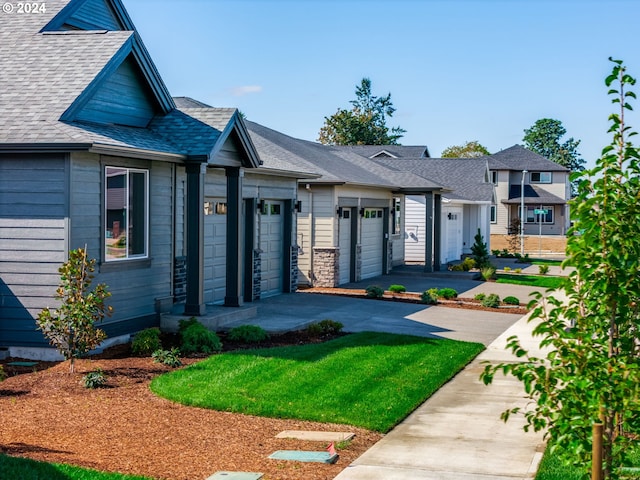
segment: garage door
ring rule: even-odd
[[[266,297],[276,295],[282,293],[283,279],[283,236],[284,226],[283,217],[284,213],[283,202],[266,200],[259,221],[260,249],[262,250],[261,257],[261,297]]]
[[[351,221],[352,223],[351,210],[348,208],[344,208],[339,223],[339,284],[349,283],[351,279],[350,275],[351,271],[351,257],[352,253],[351,248]]]
[[[361,258],[362,262],[361,267],[361,278],[364,279],[382,275],[383,259],[383,209],[375,209],[365,208],[364,215],[362,219],[362,232],[361,243],[362,249]]]
[[[226,213],[227,207],[226,200],[222,198],[207,197],[205,200],[204,245],[204,302],[210,304],[223,304],[226,293],[226,225],[227,217]]]
[[[460,260],[462,253],[462,231],[463,207],[447,206],[442,208],[442,217],[444,225],[442,236],[442,252],[441,259],[442,263]]]

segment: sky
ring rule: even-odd
[[[569,136],[581,142],[577,150],[590,168],[610,140],[608,116],[615,110],[603,81],[613,67],[608,57],[624,60],[630,75],[640,77],[640,48],[635,24],[640,16],[640,3],[636,0],[191,0],[123,0],[127,9],[172,96],[189,96],[216,107],[236,107],[250,120],[297,138],[316,141],[325,118],[342,108],[350,109],[356,87],[364,77],[371,78],[373,95],[390,95],[397,112],[386,122],[389,127],[401,126],[406,132],[399,142],[404,145],[427,145],[432,157],[439,157],[445,148],[476,139],[492,153],[523,142],[524,131],[541,118],[560,119]],[[634,111],[626,119],[640,130]]]

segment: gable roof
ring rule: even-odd
[[[520,171],[524,170],[535,171],[568,171],[570,170],[520,145],[517,144],[513,146],[484,158],[488,158],[489,166],[490,170],[501,170]]]
[[[394,170],[342,147],[330,146],[291,137],[254,122],[246,121],[247,126],[265,167],[278,168],[293,168],[298,170],[317,172],[318,178],[309,179],[309,183],[333,184],[338,185],[347,184],[385,188],[400,191],[411,189],[422,191],[442,190],[443,186],[409,172]]]
[[[429,158],[430,156],[427,146],[415,146],[393,145],[352,145],[348,146],[336,146],[334,147],[350,150],[360,155],[370,158],[379,158],[383,157],[398,158],[406,157],[411,158]]]
[[[487,174],[488,170],[486,158],[459,159],[445,158],[401,158],[397,159],[381,158],[376,158],[375,161],[399,170],[408,171],[445,186],[450,191],[445,194],[448,198],[471,202],[492,202],[494,197],[494,186],[488,181]]]

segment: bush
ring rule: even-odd
[[[158,327],[153,327],[141,331],[136,334],[132,342],[132,353],[135,355],[144,356],[148,356],[157,350],[161,348],[160,331]]]
[[[506,272],[510,272],[511,271],[511,267],[507,266],[506,266],[502,269]]]
[[[443,288],[438,291],[438,296],[445,299],[450,299],[455,298],[458,296],[458,292],[454,289],[450,288]]]
[[[500,306],[500,297],[496,294],[492,293],[485,297],[481,302],[482,306],[486,307],[497,308]]]
[[[519,299],[516,297],[512,296],[508,296],[503,299],[503,303],[511,305],[519,305],[520,303]]]
[[[496,268],[493,266],[489,266],[482,268],[480,271],[482,278],[486,281],[490,280],[495,277]]]
[[[373,285],[366,287],[366,296],[370,298],[382,298],[384,294],[384,290],[379,286]]]
[[[512,271],[515,273],[521,273],[522,271],[522,269],[521,268],[517,268]]]
[[[86,388],[92,389],[104,387],[107,382],[107,377],[101,369],[97,369],[93,371],[86,374],[82,377],[82,385]]]
[[[185,327],[180,326],[181,330],[180,332],[181,342],[180,351],[186,355],[197,353],[202,353],[209,354],[222,350],[222,344],[218,336],[215,332],[209,330],[199,322],[193,318],[184,322]]]
[[[479,293],[474,296],[475,301],[476,300],[481,301],[485,299],[486,298],[486,294],[484,293]]]
[[[452,271],[464,271],[464,267],[461,262],[460,264],[456,264],[449,267],[449,270]]]
[[[486,244],[479,228],[474,238],[474,243],[471,247],[471,252],[476,265],[481,269],[489,265],[489,253]]]
[[[438,290],[437,288],[433,288],[423,292],[421,296],[421,302],[427,304],[434,305],[438,303]]]
[[[402,285],[394,285],[390,285],[390,286],[388,290],[393,293],[401,293],[406,292],[406,287]]]
[[[546,275],[549,271],[549,265],[543,264],[541,265],[539,265],[539,273],[542,275]]]
[[[0,382],[6,379],[6,374],[2,365],[0,365]]]
[[[263,341],[269,339],[269,335],[262,327],[255,325],[243,325],[234,328],[229,331],[227,338],[232,341],[248,343],[258,343]]]
[[[325,335],[331,335],[338,334],[342,330],[344,326],[342,323],[328,319],[325,319],[321,321],[310,325],[306,329],[307,334],[313,337],[317,337]]]
[[[161,363],[170,367],[175,368],[183,365],[179,358],[180,351],[175,347],[170,350],[159,349],[155,351],[151,355],[155,363]]]

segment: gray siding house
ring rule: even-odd
[[[296,221],[297,179],[314,174],[263,167],[243,120],[236,109],[216,109],[185,99],[172,99],[120,0],[49,0],[44,14],[4,15],[0,38],[0,265],[0,346],[33,357],[48,343],[34,325],[40,309],[56,306],[53,298],[59,279],[57,270],[71,249],[87,246],[89,256],[99,261],[95,281],[108,284],[115,314],[101,324],[110,337],[126,336],[146,327],[158,325],[161,314],[171,311],[202,316],[214,304],[236,307],[265,296],[295,290],[297,283]]]

